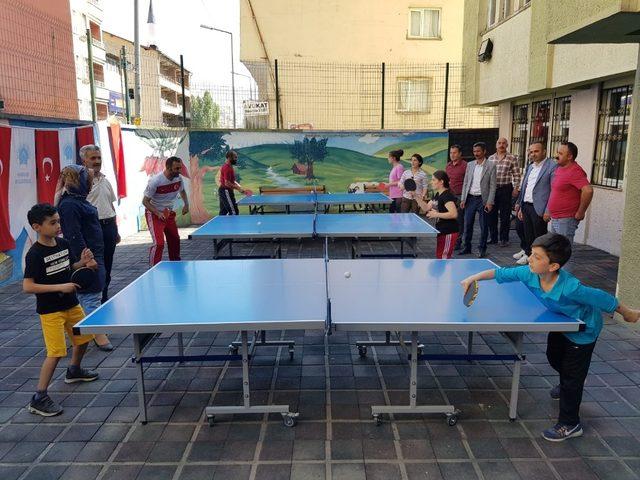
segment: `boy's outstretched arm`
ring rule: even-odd
[[[461,281],[461,285],[463,289],[463,292],[466,292],[471,284],[475,281],[491,280],[495,278],[495,269],[489,269],[484,271],[483,271],[470,276]]]

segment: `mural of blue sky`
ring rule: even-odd
[[[373,154],[390,145],[394,145],[401,142],[410,142],[435,137],[441,137],[447,134],[442,132],[400,132],[396,133],[388,132],[381,132],[380,134],[374,133],[368,133],[357,136],[352,133],[348,135],[326,135],[330,138],[326,146],[358,151],[367,154]]]

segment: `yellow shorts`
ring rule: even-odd
[[[67,351],[65,337],[65,330],[70,340],[73,345],[83,345],[93,340],[94,335],[74,335],[72,331],[73,326],[85,317],[84,311],[79,304],[67,310],[46,314],[41,314],[40,317],[43,335],[48,357],[66,357]]]

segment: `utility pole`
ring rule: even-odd
[[[230,36],[231,50],[231,75],[232,97],[233,126],[233,127],[237,129],[236,114],[235,86],[234,54],[233,41],[233,33],[228,31],[216,28],[203,24],[200,25],[201,28],[215,31],[227,34]]]
[[[126,57],[126,50],[124,44],[121,48],[121,67],[123,71],[124,91],[124,98],[125,102],[126,114],[127,123],[130,124],[131,122],[130,101],[129,98],[128,75],[127,71],[128,69],[128,63]]]
[[[96,97],[95,90],[95,84],[93,64],[92,43],[92,39],[91,30],[87,27],[86,33],[88,52],[88,61],[89,79],[90,89],[91,103],[92,121],[95,123],[97,120]]]
[[[139,0],[134,0],[134,60],[135,76],[134,80],[135,84],[134,88],[135,88],[134,100],[135,104],[135,115],[138,120],[138,125],[141,118],[141,87],[140,64],[140,43],[139,20]]]

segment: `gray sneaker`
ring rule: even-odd
[[[560,385],[556,385],[549,391],[550,397],[554,400],[559,400],[560,398]]]
[[[85,369],[80,368],[78,372],[74,374],[68,369],[67,369],[65,378],[64,382],[68,384],[80,382],[90,382],[96,380],[100,375],[96,372]]]
[[[58,415],[62,413],[63,409],[60,405],[55,402],[47,395],[46,395],[38,400],[36,400],[34,395],[31,400],[27,408],[29,412],[40,415],[45,417],[49,417]]]

